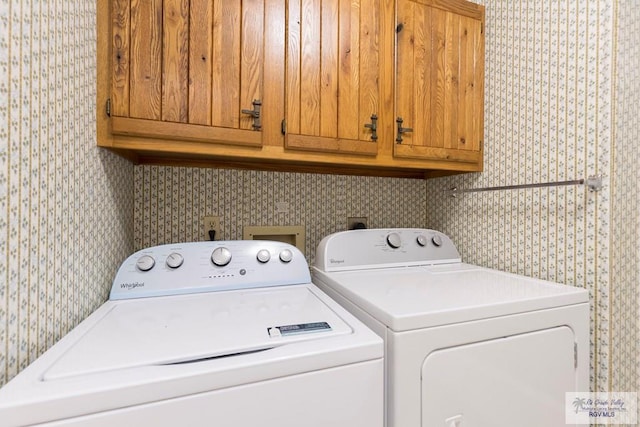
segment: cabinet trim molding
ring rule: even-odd
[[[214,127],[182,123],[164,122],[152,120],[117,117],[111,117],[112,133],[116,135],[133,136],[151,138],[166,138],[184,141],[190,141],[220,143],[231,145],[258,147],[262,147],[262,133],[258,131]]]

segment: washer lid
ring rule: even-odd
[[[352,329],[305,285],[276,288],[196,294],[109,302],[111,308],[44,373],[44,381],[137,367],[168,365],[230,357],[269,349],[293,342],[306,341],[351,333]]]
[[[434,266],[395,268],[326,273],[315,270],[314,275],[322,282],[333,288],[391,329],[397,331],[402,331],[463,322],[588,302],[588,292],[582,289],[461,263]]]

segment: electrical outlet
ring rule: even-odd
[[[212,240],[209,232],[214,229],[215,233],[214,240],[221,240],[220,220],[220,216],[204,216],[203,221],[204,240]]]
[[[368,217],[347,217],[347,230],[351,230],[361,228],[368,228]],[[361,226],[364,225],[364,227]]]

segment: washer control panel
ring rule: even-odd
[[[140,250],[126,259],[117,273],[110,294],[110,299],[123,299],[250,288],[311,283],[309,267],[302,253],[294,246],[283,242],[248,240],[246,241],[217,241],[195,242],[161,245]]]
[[[460,255],[450,238],[446,235],[435,230],[427,229],[367,229],[365,230],[354,230],[335,233],[324,238],[318,247],[314,267],[323,271],[336,271],[401,266],[428,265],[445,263],[460,262]]]

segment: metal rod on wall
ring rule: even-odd
[[[480,188],[458,189],[456,186],[447,191],[449,191],[452,197],[456,197],[458,193],[468,193],[481,192],[505,190],[552,187],[567,186],[580,185],[584,185],[588,187],[590,191],[598,191],[603,188],[602,176],[593,176],[585,179],[540,183],[529,184],[513,185]]]

